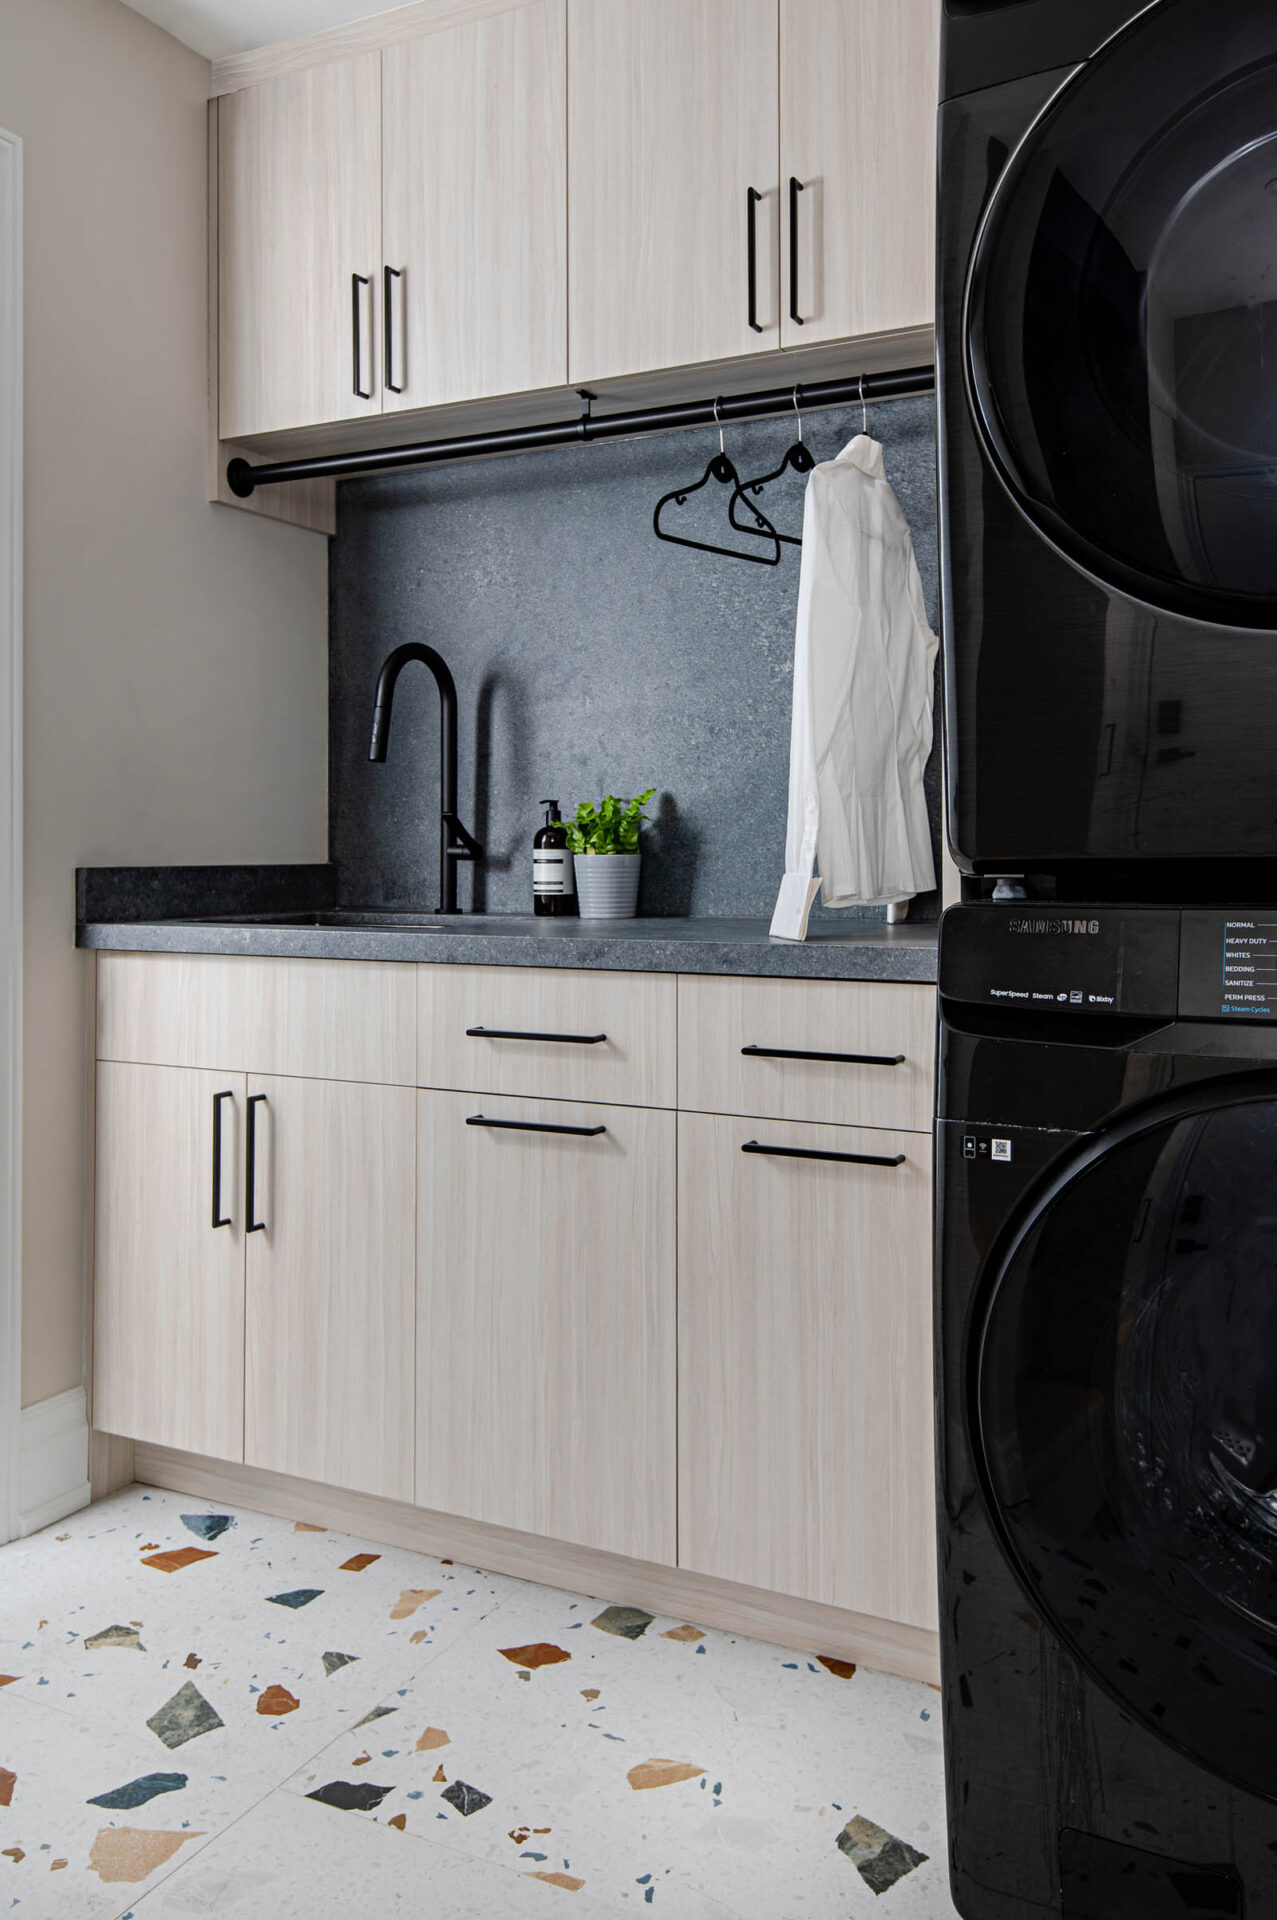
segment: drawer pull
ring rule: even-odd
[[[742,1145],[741,1151],[747,1154],[895,1168],[905,1163],[906,1155],[883,1156],[767,1145],[753,1140]]]
[[[213,1095],[212,1157],[212,1212],[211,1225],[213,1230],[233,1225],[232,1216],[221,1214],[222,1194],[222,1102],[235,1098],[232,1091],[226,1091]]]
[[[266,1221],[255,1219],[256,1193],[256,1110],[259,1104],[265,1104],[268,1097],[263,1094],[249,1096],[247,1103],[246,1150],[246,1210],[245,1232],[249,1234],[266,1230]]]
[[[905,1063],[907,1056],[903,1054],[889,1056],[786,1049],[751,1045],[741,1048],[742,1055],[750,1057],[818,1061],[834,1063],[892,1067]]]
[[[546,1123],[523,1122],[491,1118],[479,1114],[467,1117],[466,1125],[472,1127],[590,1137],[601,1135],[607,1132],[606,1126],[601,1124],[593,1127]]]
[[[510,1030],[495,1030],[482,1027],[466,1028],[466,1037],[549,1043],[565,1043],[587,1045],[596,1045],[605,1042],[608,1036],[604,1033],[589,1035]]]

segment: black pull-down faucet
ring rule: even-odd
[[[435,650],[419,642],[408,642],[395,649],[384,662],[377,683],[369,759],[380,764],[385,761],[395,687],[403,667],[411,661],[420,661],[432,673],[439,692],[441,715],[440,790],[441,841],[440,846],[440,913],[457,913],[457,861],[482,859],[485,852],[460,822],[457,813],[457,698],[454,680],[446,663]]]

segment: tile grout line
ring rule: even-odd
[[[212,1844],[223,1838],[280,1789],[272,1786],[263,1795],[217,1831],[209,1833],[204,1838],[204,1845],[185,1857],[175,1854],[169,1867],[153,1884],[145,1888],[141,1896],[112,1916],[112,1920],[126,1920],[171,1878],[198,1859]]]

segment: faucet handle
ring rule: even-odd
[[[484,849],[465,828],[456,813],[445,811],[442,817],[450,837],[446,851],[449,859],[480,861],[485,857]],[[453,835],[458,843],[453,844]]]

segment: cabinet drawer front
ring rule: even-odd
[[[520,968],[423,966],[419,969],[418,1084],[425,1087],[672,1108],[676,1102],[676,981],[670,976]]]
[[[687,1110],[928,1131],[932,1121],[935,996],[930,986],[883,983],[789,981],[683,976],[679,982],[679,1105]]]
[[[794,1125],[685,1114],[679,1117],[679,1244],[680,1564],[691,1570],[931,1630],[936,1626],[931,1328],[931,1140],[908,1132]],[[769,1155],[742,1152],[750,1142],[786,1151]],[[800,1156],[865,1155],[865,1161]]]
[[[98,965],[98,1058],[320,1078],[412,1085],[415,1041],[414,967],[380,963],[154,954],[103,954]]]
[[[675,1114],[647,1109],[425,1092],[418,1095],[417,1502],[434,1509],[666,1565],[675,1559]]]

